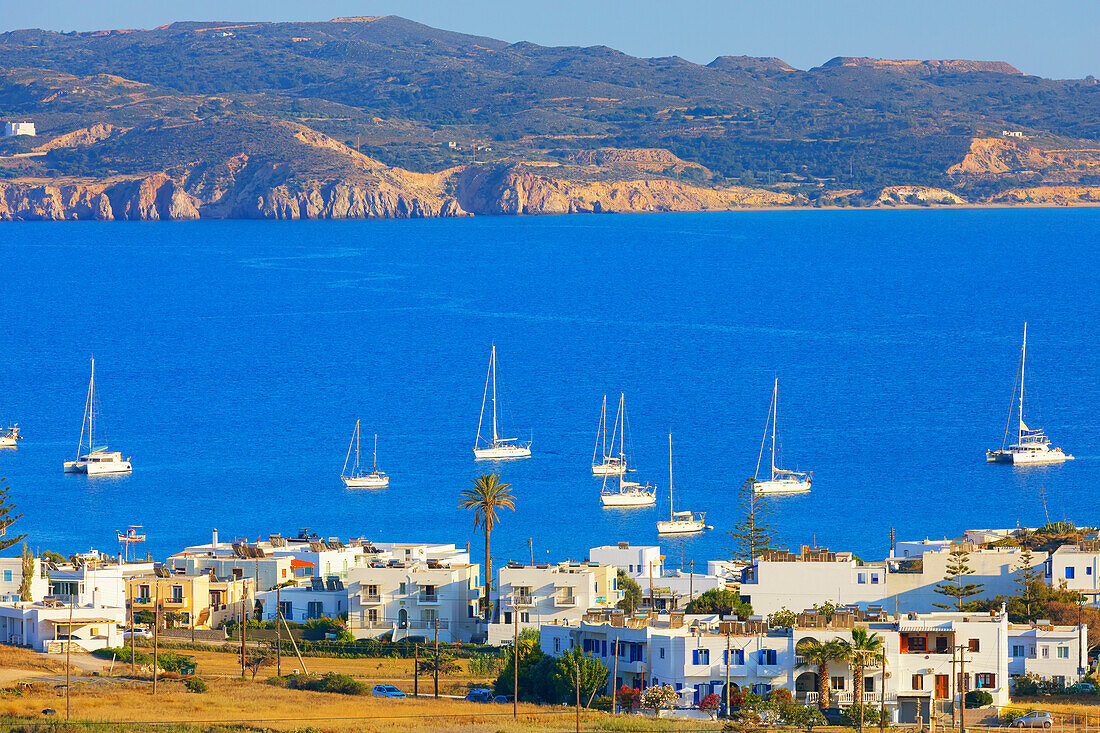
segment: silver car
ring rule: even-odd
[[[1033,711],[1012,721],[1011,726],[1017,728],[1051,728],[1053,723],[1053,718],[1051,713],[1043,711]]]

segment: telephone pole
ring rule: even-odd
[[[413,696],[418,698],[418,648],[419,644],[414,642],[414,689]]]
[[[654,590],[653,581],[653,561],[650,561],[648,571],[649,569],[649,582],[650,598],[650,602],[649,606],[651,610],[655,608]]]
[[[724,694],[725,692],[725,715],[727,719],[730,717],[730,678],[731,650],[730,627],[727,625],[725,634],[727,643],[726,654],[726,668]]]
[[[276,584],[276,613],[277,611],[276,620],[277,642],[276,652],[277,662],[277,676],[281,677],[281,648],[282,628],[279,622],[281,618],[281,585]]]
[[[514,683],[513,706],[513,717],[515,720],[518,716],[518,624],[518,605],[513,604],[514,630]]]
[[[72,634],[72,619],[75,594],[71,594],[70,598],[69,619],[67,631],[66,650],[66,677],[65,690],[66,720],[69,720],[70,714],[70,666]]]
[[[154,603],[154,617],[153,644],[154,648],[153,653],[153,678],[152,695],[156,695],[157,685],[158,649],[160,613],[159,588],[160,588],[159,577],[155,581],[156,587]]]
[[[530,562],[532,567],[534,566],[533,543],[533,538],[529,537],[528,544],[529,544]]]
[[[965,710],[965,698],[967,683],[965,668],[965,655],[966,647],[962,645],[958,645],[959,655],[959,667],[960,689],[959,694],[960,698],[959,729],[959,733],[966,733]]]
[[[613,665],[612,680],[612,714],[617,713],[617,704],[618,682],[617,677],[618,651],[619,641],[617,635],[612,644]]]
[[[131,669],[131,677],[136,677],[135,646],[135,638],[134,617],[132,592],[130,590],[130,585],[128,582],[127,597],[127,609],[129,620],[128,626],[130,633]]]
[[[439,668],[439,645],[438,636],[439,622],[437,617],[434,622],[435,636],[435,657],[433,674],[434,678],[434,697],[439,698],[438,680]]]
[[[575,658],[576,678],[576,701],[575,705],[576,713],[576,733],[580,733],[580,666],[579,659]]]

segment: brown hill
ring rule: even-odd
[[[823,64],[821,68],[844,67],[868,67],[926,76],[937,74],[983,72],[1017,75],[1023,74],[1009,63],[998,61],[961,60],[893,60],[865,57],[836,57]]]

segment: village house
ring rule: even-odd
[[[198,629],[218,629],[225,621],[232,621],[240,617],[242,609],[251,617],[254,604],[255,584],[253,579],[247,578],[219,580],[209,574],[190,575],[182,573],[170,573],[164,568],[157,568],[157,574],[130,578],[127,582],[127,592],[133,614],[160,608],[159,622],[162,628],[169,624],[169,613],[176,613],[177,627]]]
[[[277,620],[279,610],[286,621],[302,623],[311,619],[336,618],[349,610],[350,602],[349,595],[350,591],[339,577],[331,576],[327,578],[311,577],[305,585],[263,591],[257,594],[257,602],[262,605],[262,619],[267,620]]]
[[[74,556],[75,564],[71,562],[62,564],[45,561],[45,566],[48,577],[49,597],[67,603],[73,598],[78,605],[125,608],[127,597],[126,584],[128,578],[151,574],[155,571],[153,561],[124,562],[121,558],[95,552]]]
[[[120,626],[125,620],[125,609],[96,606],[82,606],[52,600],[41,602],[0,603],[0,642],[10,645],[28,647],[41,652],[57,653],[65,650],[66,641],[71,639],[73,651],[92,651],[103,648],[121,646],[123,642]]]
[[[1,557],[0,562],[0,602],[16,602],[20,600],[20,590],[23,580],[23,561],[21,557]],[[49,593],[49,581],[45,574],[41,558],[32,558],[32,569],[30,581],[30,601],[40,601]]]
[[[4,122],[3,137],[26,136],[37,136],[34,122]]]

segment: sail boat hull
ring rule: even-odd
[[[17,447],[17,441],[13,438],[8,437],[4,436],[0,436],[0,447]]]
[[[389,478],[382,473],[373,474],[358,476],[345,476],[341,477],[343,482],[347,488],[385,488],[389,486]]]
[[[617,492],[613,491],[601,494],[601,504],[605,507],[637,507],[652,506],[656,504],[656,489],[649,487],[628,487],[624,486]]]
[[[531,452],[530,445],[514,444],[498,444],[498,445],[482,448],[474,448],[473,451],[476,460],[504,460],[526,458],[531,457]]]
[[[757,481],[753,483],[753,492],[759,494],[769,494],[773,495],[786,494],[796,494],[807,493],[811,491],[811,481],[808,479],[780,479],[776,480],[771,480]]]
[[[987,451],[986,457],[987,463],[993,463],[1017,465],[1039,465],[1059,463],[1075,459],[1072,455],[1065,454],[1060,448],[1046,449],[1030,449],[1011,446],[1007,449],[992,451]]]
[[[592,474],[596,476],[609,476],[621,475],[627,471],[625,462],[619,460],[618,457],[608,457],[603,464],[592,464]]]
[[[87,455],[80,460],[64,462],[64,472],[76,474],[97,475],[132,473],[132,467],[130,461],[121,459],[121,454],[108,454],[104,457],[88,459]]]
[[[658,534],[684,534],[701,532],[706,529],[705,523],[701,520],[678,520],[674,521],[661,521],[657,522],[657,528]]]

